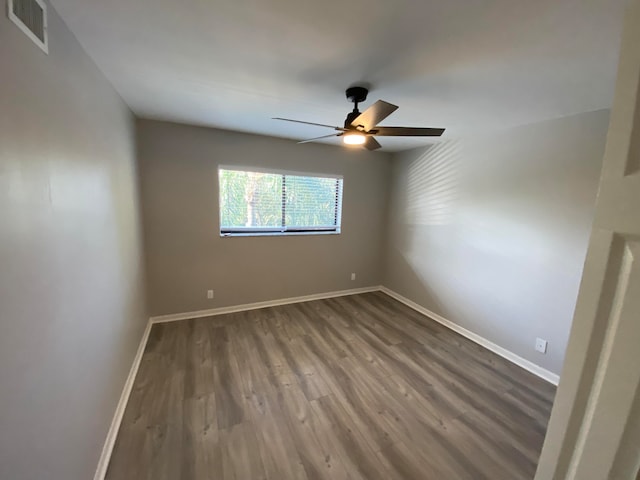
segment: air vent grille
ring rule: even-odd
[[[8,0],[9,18],[30,38],[46,53],[48,53],[47,24],[47,14],[46,5],[43,0]]]

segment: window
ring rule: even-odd
[[[340,233],[343,178],[336,176],[302,175],[273,171],[254,169],[250,170],[221,167],[219,171],[220,213],[220,234],[224,236],[233,235],[253,235],[319,233]]]

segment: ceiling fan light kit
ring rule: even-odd
[[[366,141],[366,137],[364,134],[352,132],[348,132],[350,133],[346,133],[342,136],[343,138],[343,142],[348,145],[363,145]]]
[[[348,145],[362,145],[369,150],[375,150],[382,147],[373,136],[397,136],[412,137],[421,136],[438,137],[443,134],[444,129],[440,128],[385,127],[378,127],[378,124],[398,109],[398,106],[379,100],[362,113],[358,110],[358,104],[366,100],[368,93],[368,89],[360,86],[353,86],[346,90],[346,98],[354,104],[353,111],[348,114],[344,123],[344,127],[341,127],[283,118],[274,118],[274,119],[335,129],[338,133],[331,134],[302,141],[297,143],[307,143],[322,139],[343,136],[343,142]]]

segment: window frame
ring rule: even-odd
[[[341,235],[342,205],[344,189],[344,177],[340,174],[306,172],[260,167],[229,165],[219,165],[217,171],[218,199],[218,227],[220,238],[233,237],[276,236],[326,235]],[[286,194],[286,176],[295,176],[334,179],[341,182],[336,182],[336,196],[337,200],[335,208],[335,226],[329,227],[296,226],[292,227],[223,227],[221,214],[222,194],[220,187],[220,174],[221,170],[244,172],[252,172],[279,175],[283,175],[283,191],[282,212],[283,224],[286,213],[284,198]]]

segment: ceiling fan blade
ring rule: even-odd
[[[368,131],[372,129],[380,122],[400,107],[381,100],[379,100],[373,104],[351,122],[354,127],[363,126],[365,131]]]
[[[372,136],[367,136],[367,138],[364,144],[364,147],[371,151],[374,150],[381,148],[381,144]]]
[[[337,130],[343,131],[345,129],[340,127],[323,124],[316,123],[303,121],[296,120],[283,118],[275,117],[274,120],[278,120],[304,124],[330,128]]]
[[[422,128],[400,127],[377,127],[372,133],[378,136],[441,136],[446,129],[441,128]]]
[[[341,133],[335,133],[337,134],[333,134],[317,137],[313,138],[297,142],[298,144],[302,144],[311,142],[322,139],[333,137],[341,136],[343,134]]]

